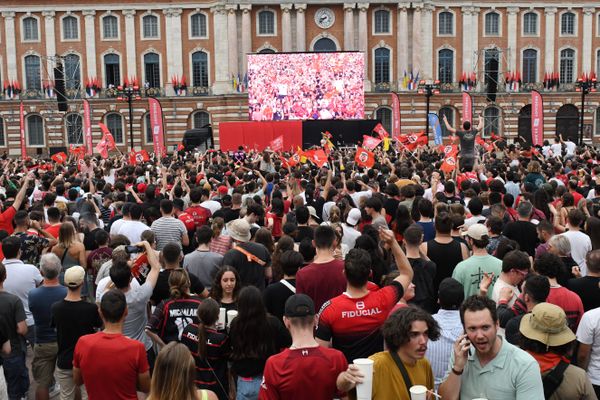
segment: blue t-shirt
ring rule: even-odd
[[[418,220],[417,224],[419,224],[423,229],[424,233],[423,242],[426,242],[435,238],[435,228],[434,223],[433,221],[427,222],[419,222]]]
[[[57,338],[55,329],[52,325],[51,307],[55,303],[64,299],[67,294],[67,287],[62,286],[43,286],[33,289],[29,292],[29,308],[33,315],[35,323],[35,337],[36,343],[47,343],[56,342]]]

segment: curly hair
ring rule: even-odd
[[[241,288],[241,280],[239,274],[235,268],[231,266],[223,266],[217,272],[212,283],[210,297],[220,302],[223,297],[223,290],[221,284],[221,280],[225,272],[231,272],[235,275],[236,284],[233,293],[233,298],[236,302]]]
[[[410,306],[402,308],[391,314],[385,322],[382,328],[382,333],[386,346],[390,352],[395,352],[403,345],[410,341],[410,336],[412,323],[416,321],[424,321],[428,327],[428,335],[431,340],[438,340],[440,336],[440,328],[436,320],[427,312],[415,306]]]
[[[492,300],[487,297],[478,295],[472,295],[465,300],[462,304],[460,308],[460,314],[461,322],[464,327],[464,316],[466,311],[473,312],[485,310],[489,310],[493,321],[495,324],[498,320],[498,317],[496,307],[496,303]]]

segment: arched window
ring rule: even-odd
[[[194,87],[209,87],[208,78],[208,57],[206,53],[201,51],[199,51],[192,54],[192,79]]]
[[[318,52],[333,52],[337,50],[337,47],[335,43],[332,39],[326,38],[319,38],[315,43],[313,47],[313,51]]]
[[[192,15],[190,20],[191,28],[191,37],[196,38],[207,38],[207,19],[205,14],[199,13],[195,13],[197,14]]]
[[[144,121],[144,125],[145,139],[146,144],[153,144],[153,134],[151,126],[151,122],[150,113],[145,113],[143,121]]]
[[[500,34],[500,15],[496,12],[490,12],[485,15],[485,34],[489,36],[495,36]]]
[[[116,16],[111,15],[103,17],[102,21],[103,31],[103,35],[104,39],[117,39],[119,35],[118,24],[118,20]]]
[[[499,108],[493,106],[485,109],[484,112],[484,127],[483,136],[489,137],[493,133],[497,135],[500,133],[500,112]]]
[[[595,126],[594,135],[596,136],[600,136],[600,107],[598,107],[595,112]],[[1,128],[1,123],[0,126]]]
[[[524,35],[537,35],[538,25],[538,15],[534,12],[528,12],[524,14],[523,19],[523,31]]]
[[[76,17],[72,16],[68,16],[62,19],[63,31],[63,40],[76,40],[79,38],[78,29],[78,21]]]
[[[148,53],[144,55],[144,61],[145,77],[147,85],[152,88],[156,88],[161,87],[160,72],[160,64],[159,55],[155,53]]]
[[[151,15],[146,15],[142,18],[143,32],[143,37],[147,39],[152,38],[159,38],[158,21],[158,17]]]
[[[563,49],[560,53],[560,83],[572,83],[574,80],[574,73],[575,51],[572,49]]]
[[[193,114],[193,128],[196,129],[201,128],[206,125],[211,123],[210,122],[210,116],[208,112],[202,111],[198,111]]]
[[[446,11],[439,13],[438,20],[438,35],[454,35],[453,26],[453,19],[454,15],[451,12]]]
[[[452,83],[453,81],[454,52],[449,49],[441,49],[438,53],[438,78],[440,81],[440,83]]]
[[[275,35],[275,12],[267,10],[263,10],[258,13],[258,35]]]
[[[27,137],[29,146],[44,146],[44,131],[43,120],[41,116],[37,115],[31,115],[27,117]]]
[[[375,77],[375,83],[383,83],[390,82],[390,50],[386,48],[379,48],[375,50]]]
[[[527,49],[523,51],[523,65],[522,69],[523,73],[523,83],[533,83],[537,82],[537,50],[533,49]]]
[[[391,136],[392,128],[392,110],[386,107],[381,107],[376,110],[375,117],[377,120],[381,121],[381,123]]]
[[[275,52],[276,51],[270,48],[263,48],[257,53],[262,54],[274,54]]]
[[[121,115],[117,113],[110,113],[106,115],[106,125],[110,132],[111,132],[116,143],[124,143],[123,128],[123,119]]]
[[[65,85],[66,89],[81,90],[81,78],[80,57],[77,55],[72,53],[65,56],[64,63],[64,73]]]
[[[444,122],[443,121],[445,116],[447,118],[449,125],[454,126],[455,112],[454,108],[447,106],[445,106],[439,109],[438,115],[442,132],[443,137],[446,137],[451,136]]]
[[[67,140],[68,144],[83,144],[83,130],[82,119],[81,115],[75,113],[71,113],[66,116],[65,120],[67,136]]]
[[[385,10],[377,10],[374,14],[374,29],[376,34],[390,33],[390,15],[389,11]]]
[[[41,70],[40,57],[36,55],[29,55],[25,57],[25,73],[26,89],[31,90],[41,90]]]
[[[35,41],[39,40],[38,20],[33,17],[27,17],[23,19],[23,40],[28,41]]]
[[[4,119],[0,117],[0,146],[4,147],[6,144],[4,132]]]
[[[575,35],[575,14],[571,12],[566,12],[562,14],[561,19],[561,35]]]
[[[115,87],[120,85],[120,59],[119,55],[115,54],[108,54],[104,56],[106,87],[114,86]]]

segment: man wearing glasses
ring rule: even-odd
[[[510,290],[513,293],[507,303],[508,307],[512,307],[515,301],[520,294],[519,287],[528,274],[531,264],[528,254],[518,250],[513,250],[505,255],[502,262],[502,271],[496,281],[493,289],[491,298],[495,301],[497,305],[505,304],[509,294],[501,295],[503,289],[507,294]]]

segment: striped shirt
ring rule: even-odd
[[[433,370],[435,387],[437,388],[442,382],[446,374],[448,367],[448,361],[453,351],[453,345],[456,340],[464,331],[458,310],[448,310],[440,309],[438,313],[433,315],[433,318],[439,323],[441,336],[438,341],[429,341],[427,347],[426,357],[429,361]]]
[[[156,237],[157,250],[161,251],[167,243],[174,242],[181,244],[182,238],[187,231],[183,222],[176,218],[171,216],[167,217],[162,217],[154,221],[151,226],[151,229],[154,233]]]

